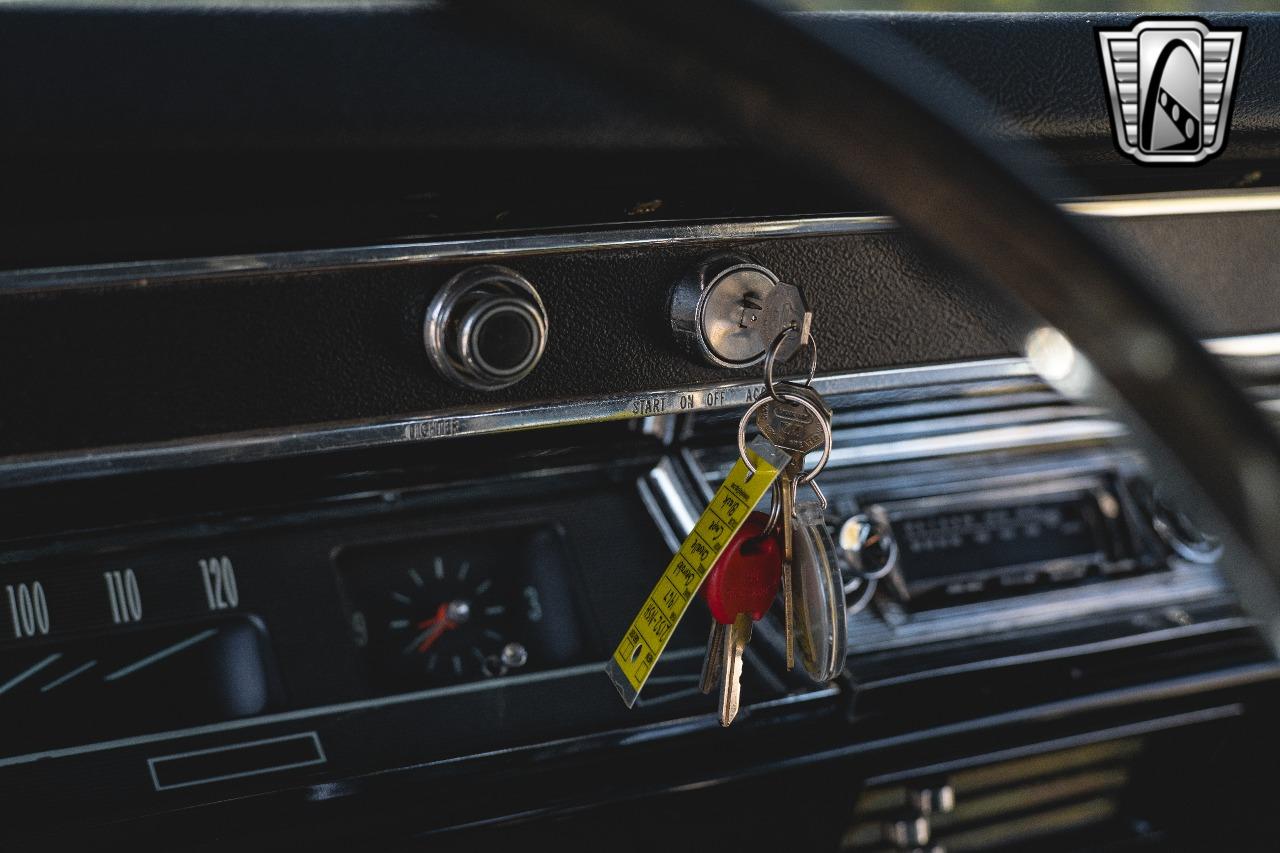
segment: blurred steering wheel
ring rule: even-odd
[[[1030,340],[1031,363],[1068,390],[1105,404],[1126,423],[1179,503],[1209,517],[1228,546],[1223,561],[1246,607],[1260,620],[1273,647],[1280,646],[1280,443],[1267,419],[1143,277],[1067,218],[1039,187],[1067,183],[1038,157],[1033,170],[1028,148],[983,140],[966,116],[986,111],[933,103],[939,70],[886,30],[846,50],[822,41],[816,19],[738,0],[470,0],[459,8],[487,30],[505,26],[522,39],[560,51],[628,94],[687,109],[699,122],[748,142],[770,157],[802,168],[852,199],[870,199],[916,234],[992,285],[1014,296],[1046,323]]]

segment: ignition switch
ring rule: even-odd
[[[676,283],[672,290],[670,301],[671,325],[678,343],[693,356],[718,367],[745,368],[760,363],[783,330],[790,328],[800,330],[807,321],[807,309],[799,289],[781,281],[772,271],[742,255],[723,253],[706,258]],[[785,360],[795,353],[803,335],[788,335],[780,345],[778,359]]]

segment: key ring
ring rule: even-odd
[[[779,352],[788,335],[792,333],[799,334],[799,330],[794,326],[789,326],[781,331],[774,340],[766,357],[764,369],[764,380],[766,389],[770,397],[777,402],[782,403],[783,399],[776,390],[775,381],[773,377],[774,367]],[[815,377],[818,357],[816,341],[810,333],[807,346],[810,352],[810,361],[806,379],[802,387],[808,387]]]
[[[776,528],[781,516],[780,482],[776,479],[771,486],[771,499],[770,512],[764,528],[764,535],[771,535]]]
[[[806,484],[814,488],[821,501],[825,504],[825,497],[814,486],[813,481],[828,463],[833,448],[833,433],[825,414],[816,405],[800,395],[783,391],[778,402],[791,402],[802,406],[822,424],[823,436],[823,450],[818,462],[812,470],[803,473],[796,479],[796,483],[802,485]],[[772,400],[768,396],[763,396],[748,408],[739,423],[737,440],[740,456],[751,474],[755,475],[756,469],[748,457],[746,445],[746,427],[757,411]]]
[[[845,561],[851,571],[861,578],[871,581],[878,581],[890,574],[898,565],[899,547],[896,538],[886,532],[889,528],[888,518],[880,507],[872,507],[869,511],[855,515],[846,520],[840,531],[840,548]],[[882,539],[885,544],[885,555],[883,565],[873,571],[866,571],[862,566],[862,553],[867,546],[879,544]],[[856,522],[858,535],[856,543],[846,545],[844,535],[847,528]]]
[[[862,585],[861,593],[857,601],[850,604],[846,602],[846,617],[857,615],[867,607],[876,591],[878,583],[876,579],[859,576],[843,586],[846,596],[853,594]]]
[[[771,499],[770,512],[764,528],[764,536],[773,535],[781,518],[781,498],[780,491],[782,487],[781,480],[775,480],[771,487]],[[808,485],[813,492],[822,510],[825,511],[828,507],[828,501],[825,495],[815,481],[811,481]],[[796,481],[792,483],[793,490],[799,485]]]

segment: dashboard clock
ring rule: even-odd
[[[422,541],[361,546],[343,550],[339,557],[350,605],[353,642],[365,649],[373,689],[384,693],[479,681],[579,662],[583,655],[581,632],[572,595],[565,548],[559,532],[549,526],[490,531]]]

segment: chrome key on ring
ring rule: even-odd
[[[798,485],[810,485],[821,507],[825,510],[826,500],[814,480],[827,464],[832,449],[831,410],[820,395],[806,384],[778,383],[773,380],[773,369],[779,347],[785,336],[797,330],[786,330],[778,336],[765,362],[765,385],[768,393],[750,406],[739,423],[738,436],[739,451],[745,460],[746,428],[753,418],[762,436],[790,457],[774,485],[774,512],[770,517],[769,531],[777,524],[781,526],[782,552],[781,579],[783,590],[786,663],[788,671],[794,668],[796,639],[795,592],[792,566],[795,553],[795,504]],[[807,455],[820,447],[823,452],[813,469],[806,471],[804,467]],[[817,361],[815,356],[810,362],[809,379],[814,375]]]
[[[797,479],[802,476],[806,455],[823,443],[824,431],[829,434],[830,411],[817,393],[810,391],[809,386],[816,372],[817,360],[816,344],[810,336],[811,314],[806,312],[801,328],[784,330],[773,341],[764,365],[764,384],[769,397],[747,411],[744,424],[758,407],[756,426],[765,438],[792,457],[792,461],[782,472],[773,489],[774,511],[771,515],[770,530],[777,521],[782,525],[783,555],[782,579],[787,670],[794,669],[795,612],[792,564],[794,549],[792,513],[795,501]],[[784,383],[781,394],[773,375],[778,356],[787,338],[791,334],[799,334],[801,348],[808,347],[810,354],[808,376],[803,386]],[[819,422],[825,420],[825,427]]]
[[[810,388],[784,383],[771,387],[771,395],[766,397],[756,417],[757,427],[765,438],[792,457],[778,480],[773,493],[780,507],[779,520],[782,528],[783,556],[782,578],[787,669],[794,669],[795,619],[795,594],[793,576],[794,546],[794,508],[798,483],[805,477],[804,466],[807,455],[818,447],[829,446],[831,411],[818,393]]]

